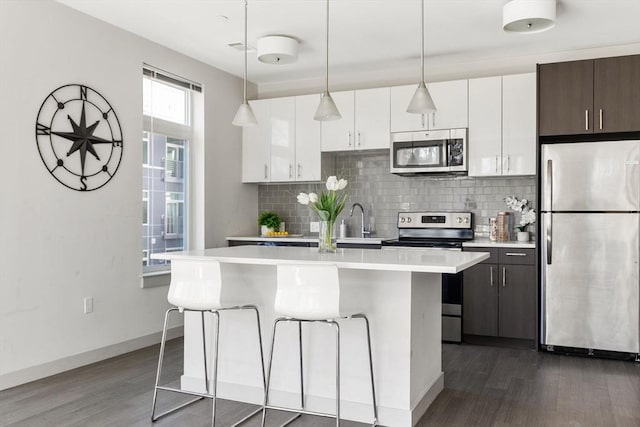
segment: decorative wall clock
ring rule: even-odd
[[[115,112],[107,100],[95,90],[80,84],[69,84],[57,88],[46,97],[39,110],[36,122],[36,141],[41,158],[49,172],[62,184],[71,189],[79,191],[90,191],[100,188],[110,181],[117,171],[121,161],[123,150],[123,141],[121,127]]]

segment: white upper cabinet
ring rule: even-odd
[[[424,115],[409,113],[406,110],[418,84],[390,87],[391,109],[390,116],[391,120],[390,125],[391,132],[439,129],[468,128],[468,80],[457,80],[453,81],[432,83],[427,85],[437,110],[434,114]]]
[[[354,149],[354,124],[355,104],[354,91],[345,91],[343,92],[333,92],[331,95],[341,115],[341,119],[321,122],[321,143],[322,151],[341,151]]]
[[[295,96],[295,136],[296,144],[295,157],[296,161],[295,168],[295,181],[321,181],[321,127],[320,122],[313,119],[313,117],[320,101],[320,95],[315,95]]]
[[[332,93],[333,98],[342,116],[340,120],[322,122],[322,151],[334,151],[380,149],[389,148],[390,142],[390,88],[376,88],[370,89]]]
[[[270,181],[274,182],[294,180],[296,149],[295,118],[295,97],[271,98],[270,113],[270,130],[271,136],[270,141],[270,160],[271,168]]]
[[[437,110],[436,113],[429,115],[429,129],[443,129],[468,128],[468,80],[458,80],[454,81],[431,83],[427,85]]]
[[[503,175],[536,175],[536,73],[503,76],[503,125],[502,129]]]
[[[242,181],[246,183],[253,183],[268,182],[270,178],[270,141],[271,137],[270,122],[270,108],[271,100],[257,100],[253,101],[249,101],[259,125],[243,127],[243,147],[242,154],[243,160]]]
[[[474,79],[469,80],[469,139],[468,144],[469,176],[498,176],[502,174],[502,76]]]
[[[536,123],[536,79],[534,73],[476,79],[469,80],[469,176],[531,175],[535,175]]]
[[[390,88],[378,88],[374,89],[359,90],[355,91],[355,124],[354,128],[355,134],[355,149],[359,150],[363,149],[388,149],[390,146]]]

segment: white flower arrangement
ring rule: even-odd
[[[536,218],[536,213],[534,209],[529,206],[529,201],[523,198],[519,200],[515,197],[511,196],[507,196],[504,200],[508,207],[517,212],[521,213],[520,225],[515,227],[520,231],[524,232],[529,225],[535,222]]]
[[[319,197],[316,193],[301,193],[297,196],[297,200],[300,204],[307,205],[317,212],[321,220],[327,221],[333,224],[344,207],[344,205],[347,195],[345,194],[338,196],[337,192],[345,189],[348,183],[346,179],[339,179],[335,176],[330,176],[326,182],[326,186],[327,192],[322,192]]]

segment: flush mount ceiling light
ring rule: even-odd
[[[259,39],[257,43],[257,57],[259,61],[272,64],[286,64],[296,62],[298,57],[298,44],[296,40],[292,38],[284,36],[266,36]]]
[[[424,0],[421,1],[421,23],[422,27],[421,44],[421,80],[414,94],[406,111],[410,113],[423,114],[435,113],[437,110],[431,96],[425,83],[424,60],[424,29],[425,25],[424,12]]]
[[[548,30],[555,25],[556,11],[556,0],[512,0],[503,6],[503,30],[507,32],[526,33],[536,33]]]
[[[247,100],[247,0],[244,0],[244,7],[245,11],[244,22],[244,89],[243,102],[239,108],[232,122],[233,125],[238,126],[249,126],[258,125],[257,120],[253,111]]]
[[[329,92],[329,62],[329,0],[326,0],[326,86],[319,105],[314,116],[314,120],[323,121],[328,121],[341,119],[341,115],[336,105]]]

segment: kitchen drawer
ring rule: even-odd
[[[535,265],[535,249],[499,248],[499,263],[502,264]]]
[[[497,264],[499,259],[498,252],[498,248],[478,247],[472,247],[466,248],[466,247],[462,250],[465,252],[489,252],[491,256],[487,259],[482,261],[481,264],[485,264],[488,263],[493,264]]]

